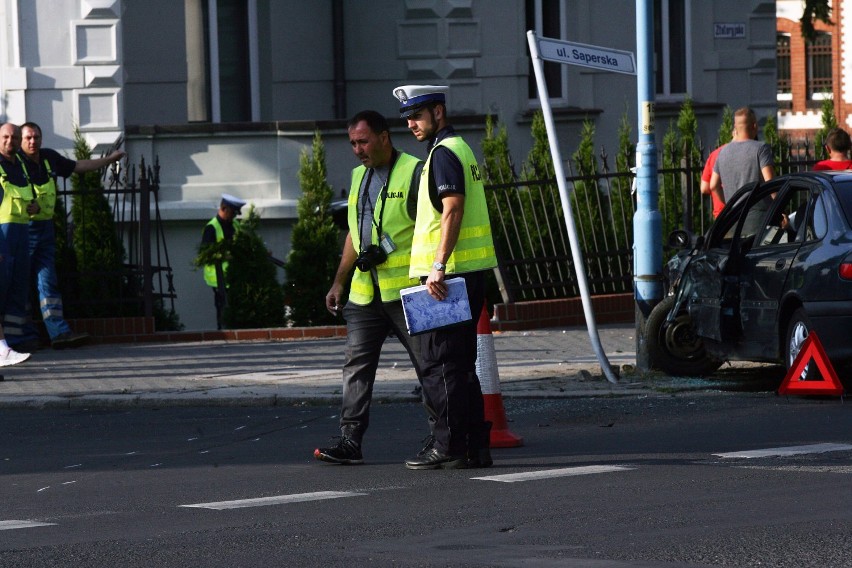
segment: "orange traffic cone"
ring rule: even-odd
[[[495,348],[487,310],[484,304],[477,326],[477,351],[476,370],[483,395],[484,403],[485,419],[492,422],[490,438],[490,447],[497,448],[517,447],[523,445],[523,438],[511,433],[508,428],[500,387]]]

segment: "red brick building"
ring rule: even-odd
[[[852,130],[852,86],[847,83],[852,76],[845,60],[849,58],[843,50],[844,34],[850,33],[849,26],[844,32],[844,18],[846,12],[852,13],[852,3],[848,0],[836,0],[832,2],[831,24],[816,21],[817,36],[813,42],[806,42],[801,33],[802,2],[798,0],[778,0],[777,5],[777,76],[778,128],[790,135],[792,139],[812,138],[815,131],[821,128],[821,108],[824,100],[829,97],[835,101],[835,110],[839,126]]]

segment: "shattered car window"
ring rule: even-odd
[[[807,208],[811,189],[805,186],[790,186],[782,193],[770,198],[766,203],[767,207],[774,208],[772,214],[766,218],[765,225],[757,242],[759,247],[785,244],[803,240],[802,239],[806,231],[801,227],[807,217]]]

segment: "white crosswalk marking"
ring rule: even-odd
[[[536,471],[481,477],[475,477],[471,479],[510,483],[552,478],[584,475],[624,471],[628,471],[636,468],[621,466],[581,466],[576,467]]]
[[[367,495],[366,493],[325,491],[305,493],[239,500],[181,505],[181,507],[198,508],[203,508],[217,510],[265,506],[283,504],[341,498]]]
[[[772,457],[789,456],[816,453],[823,453],[837,451],[847,451],[852,450],[852,445],[848,444],[825,443],[817,444],[752,450],[736,452],[720,453],[713,454],[714,456],[724,458],[749,458]]]
[[[15,520],[5,520],[0,522],[0,530],[7,530],[31,528],[49,526],[54,526],[56,523],[46,523],[33,521]]]

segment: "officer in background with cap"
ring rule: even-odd
[[[241,213],[241,209],[247,202],[230,194],[222,194],[217,216],[210,220],[205,227],[202,236],[201,247],[225,240],[232,240],[235,232],[239,230],[239,221],[235,218]],[[227,274],[228,262],[204,266],[204,279],[208,286],[212,287],[214,295],[214,302],[216,310],[217,329],[222,330],[224,308],[226,304]]]
[[[433,431],[434,443],[406,462],[408,469],[448,469],[491,466],[492,461],[489,449],[491,423],[485,423],[483,398],[475,367],[477,352],[476,323],[485,303],[485,271],[497,266],[483,184],[476,159],[470,147],[454,130],[447,117],[446,86],[405,85],[394,89],[393,93],[400,103],[400,114],[418,141],[426,141],[428,154],[420,182],[409,275],[421,279],[432,297],[440,301],[447,297],[446,276],[461,276],[465,281],[473,319],[459,326],[434,330],[423,335],[421,346],[424,398],[437,415]]]

